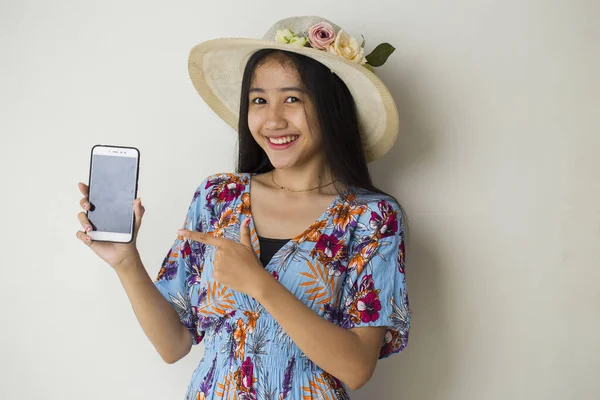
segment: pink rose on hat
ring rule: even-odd
[[[310,43],[313,48],[321,50],[325,50],[327,46],[334,42],[335,38],[335,31],[331,24],[325,22],[321,22],[314,25],[310,28],[308,37]]]

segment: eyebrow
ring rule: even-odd
[[[305,92],[302,88],[296,87],[284,87],[278,89],[279,92],[294,91],[298,92],[305,93]],[[249,91],[249,93],[257,92],[261,93],[265,93],[265,90],[261,88],[250,88]]]

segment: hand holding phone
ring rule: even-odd
[[[136,148],[126,147],[97,145],[92,148],[90,167],[90,186],[79,182],[79,189],[84,196],[80,203],[81,207],[87,212],[80,212],[78,217],[85,231],[77,231],[77,237],[92,248],[94,252],[113,267],[118,267],[126,258],[139,257],[136,246],[136,240],[144,210],[140,200],[136,198],[139,172],[139,152]]]

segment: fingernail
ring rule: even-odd
[[[90,237],[88,236],[86,236],[85,240],[89,242],[90,241]]]
[[[250,222],[250,220],[248,217],[245,221],[245,226],[249,226]]]
[[[86,225],[88,226],[85,226],[85,231],[88,232],[92,230],[92,227],[90,225]]]
[[[84,203],[83,207],[84,205],[84,208],[88,208],[89,207],[89,203]]]
[[[187,231],[184,229],[179,229],[177,232],[181,235],[182,235]]]

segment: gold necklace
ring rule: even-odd
[[[332,184],[337,181],[335,180],[325,185],[318,186],[314,188],[309,189],[297,190],[284,187],[276,183],[274,179],[274,173],[273,175],[274,170],[272,170],[271,173],[271,178],[274,184],[278,187],[283,190],[286,190],[292,192],[301,192],[310,191],[324,187]]]

